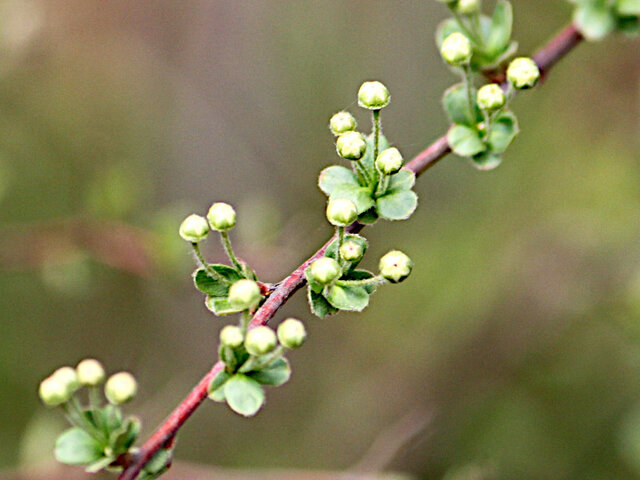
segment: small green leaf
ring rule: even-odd
[[[104,455],[103,451],[104,447],[84,430],[74,427],[61,434],[57,439],[54,452],[56,458],[59,462],[71,465],[86,465],[101,459]]]
[[[471,161],[475,168],[479,170],[486,171],[492,170],[499,166],[502,161],[502,157],[500,154],[489,152],[484,152],[479,154],[472,157]]]
[[[210,264],[209,266],[220,275],[227,280],[227,282],[216,279],[210,276],[204,268],[201,268],[195,271],[193,275],[194,283],[197,289],[206,294],[215,297],[223,297],[227,295],[231,284],[243,278],[235,269],[226,265],[218,264]]]
[[[339,310],[331,305],[320,293],[315,293],[312,289],[308,288],[307,291],[307,295],[310,308],[313,314],[323,319],[330,315],[337,313]]]
[[[361,214],[358,218],[358,222],[364,224],[371,224],[375,223],[378,219],[379,218],[376,212],[375,208],[372,208]]]
[[[506,111],[501,113],[493,120],[488,142],[490,150],[495,153],[501,153],[505,151],[519,132],[519,129],[517,119],[513,113]]]
[[[400,171],[391,177],[388,186],[387,193],[393,193],[404,190],[411,190],[415,183],[416,178],[414,173],[412,171],[405,169],[401,169]]]
[[[369,295],[364,287],[356,286],[346,286],[334,285],[328,288],[324,295],[326,299],[332,306],[341,310],[354,311],[362,311],[369,304]]]
[[[222,370],[214,378],[209,386],[208,390],[208,394],[209,398],[217,402],[225,402],[224,389],[223,387],[226,382],[231,376],[226,370]]]
[[[135,417],[128,417],[123,426],[118,429],[112,431],[110,437],[110,445],[113,452],[116,456],[123,453],[126,453],[135,442],[139,434],[141,426],[140,420]]]
[[[252,371],[246,375],[262,385],[279,386],[287,382],[291,375],[291,368],[288,361],[284,358],[279,358],[265,368],[258,371]]]
[[[334,188],[329,198],[330,200],[339,199],[347,199],[352,201],[356,206],[358,214],[363,213],[374,205],[374,201],[372,198],[372,190],[368,187],[355,186],[348,184],[340,184]]]
[[[115,456],[109,456],[107,457],[103,457],[91,463],[85,468],[85,472],[90,473],[96,473],[104,469],[110,465],[116,458]]]
[[[416,208],[418,199],[416,193],[410,190],[402,190],[397,192],[388,194],[377,199],[376,203],[377,213],[383,218],[389,220],[404,220],[410,217]]]
[[[489,52],[495,55],[502,53],[508,46],[511,38],[513,17],[511,4],[505,0],[499,0],[494,10],[491,25],[491,30],[486,42],[486,47]]]
[[[371,278],[375,276],[374,274],[368,271],[364,270],[353,270],[347,273],[343,278],[345,280],[358,280],[367,279]],[[376,287],[375,285],[367,285],[362,287],[367,291],[367,293],[371,294],[375,291]]]
[[[264,391],[258,382],[242,374],[234,374],[224,385],[224,392],[227,403],[231,409],[237,413],[246,417],[255,415],[264,403],[265,399]]]
[[[136,476],[136,480],[152,480],[159,477],[161,475],[168,469],[172,460],[173,450],[171,449],[160,449],[145,466],[143,470],[137,478]]]
[[[607,36],[616,26],[616,19],[612,10],[604,4],[586,4],[580,7],[575,10],[573,19],[575,24],[583,35],[589,40],[595,41],[600,40]]]
[[[479,132],[475,129],[462,125],[455,125],[448,131],[447,138],[450,148],[458,155],[464,157],[470,157],[479,153],[483,152],[486,148],[485,144],[481,140]]]
[[[372,134],[366,137],[367,147],[364,157],[360,161],[367,171],[377,182],[378,178],[378,173],[375,167],[374,148],[375,150],[374,140]],[[380,135],[379,140],[379,152],[385,150],[391,146],[388,141],[384,135]]]
[[[226,297],[215,297],[207,296],[205,300],[205,304],[209,310],[213,312],[216,315],[221,316],[241,312],[242,310],[232,306],[228,298]]]
[[[443,97],[443,105],[446,113],[452,123],[460,124],[474,127],[478,122],[482,121],[482,115],[476,104],[474,98],[473,112],[469,109],[466,89],[464,84],[456,84],[446,90]]]
[[[621,16],[629,16],[640,15],[640,0],[618,0],[615,7],[617,14]]]
[[[322,170],[319,177],[319,187],[327,196],[331,195],[335,187],[342,184],[350,184],[355,186],[359,186],[357,178],[353,171],[341,166],[333,165]]]

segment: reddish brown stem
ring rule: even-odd
[[[171,442],[179,429],[207,397],[209,384],[223,367],[223,362],[217,362],[144,444],[141,448],[137,459],[123,471],[117,480],[134,480],[137,475],[158,450]],[[304,272],[312,261],[322,256],[333,237],[277,286],[251,320],[250,327],[265,325],[288,299],[292,295],[305,284]],[[573,25],[569,25],[536,54],[534,58],[542,72],[546,72],[561,58],[579,44],[582,37]],[[417,155],[404,167],[419,176],[451,151],[445,136],[439,138],[428,147]],[[349,232],[354,233],[362,229],[364,225],[354,224],[349,228]]]

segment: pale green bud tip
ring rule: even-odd
[[[401,168],[403,164],[403,158],[401,154],[397,148],[391,147],[381,152],[376,160],[376,166],[383,174],[388,175],[392,175],[398,172]]]
[[[259,326],[249,331],[246,336],[245,345],[246,350],[252,355],[263,355],[272,351],[277,344],[277,340],[275,332],[271,328],[264,326]]]
[[[259,286],[255,281],[247,279],[237,280],[230,288],[228,296],[230,302],[234,307],[243,309],[244,310],[250,310],[256,307],[260,302],[262,297]]]
[[[354,117],[350,113],[345,111],[342,111],[335,114],[331,117],[329,125],[332,133],[336,136],[340,135],[349,131],[355,130],[357,126],[357,123]]]
[[[470,61],[472,54],[472,48],[470,40],[463,34],[459,32],[455,32],[446,37],[442,44],[440,51],[442,58],[448,63],[453,66],[459,66],[467,63]]]
[[[376,110],[382,109],[384,107],[390,102],[390,93],[385,85],[378,81],[369,81],[362,84],[358,92],[358,102],[360,106],[367,109]]]
[[[474,13],[479,10],[480,4],[480,0],[459,0],[456,6],[456,10],[461,14],[466,15]]]
[[[125,403],[133,399],[137,392],[137,383],[133,375],[128,372],[120,372],[110,376],[105,385],[105,395],[111,404],[117,405]]]
[[[477,100],[478,106],[483,110],[492,111],[503,107],[505,103],[505,95],[502,89],[499,85],[494,83],[485,85],[480,88],[477,93]]]
[[[362,158],[366,151],[366,142],[361,133],[353,131],[349,131],[340,135],[336,142],[336,149],[338,154],[342,157],[349,160],[358,160]]]
[[[306,339],[307,333],[303,323],[299,320],[292,318],[288,318],[281,323],[278,327],[277,332],[278,339],[281,345],[285,346],[286,348],[293,349],[300,347]]]
[[[314,261],[310,266],[310,274],[313,279],[320,284],[325,285],[337,278],[341,275],[341,268],[337,261],[329,257],[323,257]]]
[[[364,253],[364,249],[362,245],[352,240],[348,240],[342,244],[339,250],[340,256],[345,260],[351,262],[357,261],[361,259]]]
[[[44,404],[48,406],[54,407],[66,402],[71,398],[71,394],[68,390],[66,385],[60,380],[51,376],[41,381],[39,388],[39,397]]]
[[[105,381],[105,371],[101,363],[94,359],[83,359],[76,367],[76,372],[78,380],[82,385],[89,386],[96,386]]]
[[[407,255],[399,251],[390,251],[381,258],[379,264],[380,273],[384,278],[393,283],[399,283],[409,276],[413,267],[413,263]]]
[[[348,226],[356,220],[358,215],[356,205],[351,200],[345,199],[334,199],[329,201],[326,210],[326,215],[329,222],[335,226]]]
[[[180,236],[185,240],[192,243],[197,243],[206,238],[209,232],[209,226],[205,218],[196,214],[192,214],[185,218],[185,219],[180,226],[179,231]]]
[[[80,385],[75,369],[69,366],[65,366],[58,369],[50,376],[63,384],[71,396],[82,385]]]
[[[239,327],[232,325],[227,325],[221,330],[220,335],[220,341],[222,345],[231,347],[232,348],[236,348],[243,344],[244,338],[242,331]]]
[[[517,89],[525,89],[534,87],[540,78],[540,70],[534,61],[528,57],[520,57],[513,60],[509,65],[507,71],[507,80]]]
[[[236,213],[233,207],[226,203],[219,202],[213,204],[208,211],[207,217],[212,229],[219,231],[227,231],[232,229],[236,223]]]

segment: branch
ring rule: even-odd
[[[144,444],[141,448],[137,457],[118,478],[118,480],[133,480],[141,470],[159,449],[171,442],[179,429],[207,397],[209,384],[225,366],[219,360]],[[322,256],[329,244],[334,240],[333,236],[312,256],[301,265],[282,282],[278,286],[256,313],[250,323],[250,327],[265,325],[288,299],[292,295],[306,283],[304,272],[311,262]],[[533,57],[542,73],[547,73],[554,64],[581,42],[583,37],[572,23],[558,34]],[[417,155],[404,167],[419,176],[451,152],[446,135],[439,138],[428,147]],[[365,226],[355,223],[348,229],[352,234],[360,230]]]

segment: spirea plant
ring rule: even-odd
[[[213,203],[205,216],[191,214],[179,225],[179,234],[191,247],[198,265],[192,276],[195,288],[203,294],[206,307],[215,317],[237,316],[237,322],[220,326],[217,363],[142,447],[135,447],[141,424],[135,416],[124,416],[121,407],[135,396],[138,384],[129,372],[119,372],[107,378],[102,364],[93,359],[82,360],[75,368],[61,367],[40,383],[39,396],[45,405],[60,408],[72,427],[60,435],[55,446],[55,456],[62,463],[84,466],[88,473],[105,469],[120,473],[119,480],[144,480],[158,477],[170,466],[175,437],[180,427],[206,398],[225,404],[234,412],[248,418],[258,413],[265,403],[265,387],[278,387],[290,380],[291,368],[286,352],[301,347],[308,337],[303,322],[289,317],[274,330],[266,324],[293,293],[306,282],[310,312],[321,319],[343,311],[362,312],[369,304],[370,296],[382,285],[400,283],[409,277],[414,267],[412,260],[400,250],[392,249],[378,260],[376,273],[360,267],[368,248],[368,241],[360,233],[365,226],[378,222],[408,220],[416,210],[419,200],[413,189],[417,176],[451,151],[466,159],[479,170],[491,170],[500,165],[508,148],[519,132],[518,120],[509,107],[517,92],[535,87],[549,68],[583,38],[595,41],[616,30],[629,34],[639,33],[640,0],[575,0],[574,22],[535,56],[516,56],[517,44],[512,38],[512,6],[507,0],[498,0],[492,12],[483,14],[481,0],[436,0],[447,6],[452,16],[441,23],[434,37],[443,61],[462,80],[444,91],[443,106],[451,124],[447,134],[406,163],[399,147],[393,146],[382,133],[382,112],[391,102],[389,89],[379,81],[365,81],[356,93],[357,104],[371,114],[370,132],[360,131],[352,113],[340,110],[329,119],[329,126],[341,164],[324,168],[319,174],[318,187],[327,196],[325,218],[336,231],[329,241],[289,276],[276,284],[261,281],[251,267],[234,254],[230,234],[238,221],[235,209],[225,202]],[[208,263],[202,252],[200,244],[216,231],[229,260],[228,264]]]

